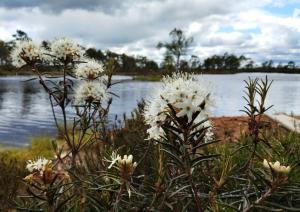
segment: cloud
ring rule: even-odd
[[[61,12],[65,10],[77,9],[94,10],[98,10],[106,12],[112,12],[122,7],[125,1],[113,0],[1,0],[0,5],[0,7],[9,8],[7,9],[29,8],[38,8],[44,11],[52,12],[56,13]]]
[[[169,31],[176,27],[182,28],[189,36],[193,36],[195,41],[189,52],[203,58],[215,54],[220,54],[227,52],[246,55],[260,61],[274,57],[277,60],[283,60],[298,59],[299,52],[300,24],[299,9],[295,9],[290,15],[280,15],[272,13],[265,8],[277,6],[286,7],[280,0],[227,0],[225,4],[223,0],[141,0],[89,0],[85,1],[69,0],[47,0],[43,1],[33,0],[29,1],[13,0],[2,0],[0,4],[0,39],[9,40],[17,28],[25,31],[36,40],[51,40],[56,37],[67,36],[72,38],[87,46],[94,46],[103,50],[108,49],[121,53],[145,55],[158,61],[162,60],[161,53],[155,47],[159,41],[167,41]]]

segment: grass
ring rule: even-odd
[[[31,144],[31,145],[25,148],[19,148],[11,147],[13,148],[5,147],[1,147],[0,150],[0,156],[1,156],[5,155],[7,161],[11,160],[11,159],[19,161],[26,161],[35,157],[40,156],[48,158],[52,158],[54,156],[53,153],[51,138],[46,136],[42,136],[44,137],[37,137],[32,139]]]
[[[162,77],[161,75],[137,75],[139,76],[135,76],[134,75],[133,80],[142,81],[160,81]]]

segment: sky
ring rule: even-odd
[[[285,63],[292,60],[300,64],[300,0],[0,0],[0,40],[10,41],[17,28],[23,30],[35,41],[50,40],[60,37],[69,37],[88,47],[95,47],[102,50],[107,50],[134,55],[143,55],[159,62],[162,60],[163,50],[156,49],[156,44],[160,41],[168,41],[169,32],[175,27],[183,30],[188,37],[193,37],[194,41],[189,50],[189,55],[195,55],[202,59],[215,54],[222,54],[226,52],[237,54],[242,54],[253,59],[259,63],[271,59],[277,62]]]

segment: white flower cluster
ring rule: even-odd
[[[30,40],[22,40],[17,42],[13,50],[12,51],[10,56],[12,60],[12,64],[18,68],[23,66],[31,62],[35,62],[39,61],[43,59],[43,49],[38,45],[32,41]]]
[[[275,172],[280,173],[286,174],[290,172],[291,168],[292,167],[288,166],[281,165],[279,161],[273,162],[275,163],[269,162],[265,159],[264,158],[263,165],[264,167],[268,169],[272,168]]]
[[[107,94],[105,85],[100,81],[96,80],[97,81],[86,81],[80,84],[78,88],[76,89],[75,98],[75,104],[78,105],[82,105],[86,103],[86,102],[90,103],[95,102],[99,102],[108,98],[108,94]]]
[[[122,160],[121,156],[119,159],[118,157],[118,162],[117,160],[119,166],[125,165],[128,166],[132,166],[134,169],[137,165],[137,163],[135,162],[133,162],[133,157],[132,155],[126,156],[128,155],[124,155]]]
[[[133,157],[132,155],[126,156],[128,155],[124,155],[123,158],[115,152],[113,152],[111,156],[111,161],[110,161],[111,163],[108,168],[109,169],[113,167],[113,165],[117,163],[119,167],[124,165],[129,167],[136,168],[137,164],[136,162],[133,162]]]
[[[150,139],[159,139],[164,136],[164,132],[160,125],[165,123],[168,113],[170,113],[170,108],[168,104],[172,106],[176,113],[176,117],[187,117],[187,121],[191,122],[195,113],[200,112],[194,121],[194,123],[198,123],[202,121],[207,118],[213,101],[209,97],[210,91],[209,93],[208,87],[205,83],[201,81],[196,79],[195,76],[181,73],[177,73],[179,74],[174,74],[170,77],[165,77],[163,80],[163,85],[161,90],[157,92],[157,96],[146,106],[145,111],[145,119],[147,123],[151,127],[147,130]],[[197,129],[204,127],[211,127],[209,120],[198,127]],[[207,141],[211,139],[213,135],[211,131],[212,130],[208,130],[206,136]]]
[[[66,62],[71,62],[75,60],[79,60],[83,56],[84,52],[83,48],[78,44],[72,40],[67,38],[61,38],[56,40],[51,44],[50,48],[51,50],[49,51],[43,48],[42,45],[39,45],[30,40],[22,40],[17,42],[10,56],[12,60],[13,65],[17,67],[21,67],[25,65],[25,64],[29,64],[37,62],[47,62],[52,63],[56,59]]]
[[[97,60],[89,59],[85,59],[85,62],[78,65],[75,70],[75,76],[79,79],[85,80],[79,85],[80,86],[76,89],[75,100],[75,105],[83,105],[86,103],[95,103],[95,102],[99,103],[100,101],[107,100],[109,96],[107,92],[106,86],[104,82],[105,80],[105,76],[103,76],[104,70],[103,65],[96,61]]]
[[[80,60],[84,53],[83,48],[78,44],[72,40],[67,38],[58,38],[60,39],[56,39],[51,45],[51,54],[55,56],[57,58],[64,61],[69,61]]]
[[[42,174],[42,173],[45,169],[47,166],[51,164],[51,161],[45,158],[40,157],[35,160],[28,160],[27,163],[26,169],[30,172],[38,171],[39,172]]]
[[[97,61],[93,59],[87,59],[86,58],[85,63],[81,63],[78,65],[77,66],[75,70],[75,76],[80,79],[94,80],[98,78],[103,74],[104,70],[103,66]]]

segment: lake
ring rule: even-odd
[[[0,144],[14,146],[24,146],[29,144],[31,138],[35,136],[46,135],[55,135],[56,131],[47,95],[43,90],[37,81],[23,82],[31,76],[11,76],[9,77],[0,77]],[[243,74],[225,75],[205,75],[199,76],[204,80],[210,82],[213,88],[213,95],[215,99],[215,107],[213,110],[213,116],[227,116],[242,115],[243,113],[239,111],[246,104],[243,99],[244,81],[250,77],[265,77],[266,73],[241,73]],[[267,100],[267,104],[275,106],[268,113],[286,112],[300,115],[300,74],[273,74],[267,74],[270,79],[274,81],[269,93]],[[112,105],[109,118],[113,120],[116,115],[121,119],[124,112],[129,116],[131,112],[142,98],[149,99],[156,88],[160,86],[160,82],[152,82],[132,81],[130,77],[122,76],[115,76],[113,80],[126,80],[123,82],[115,85],[112,90],[120,98],[115,98]]]

